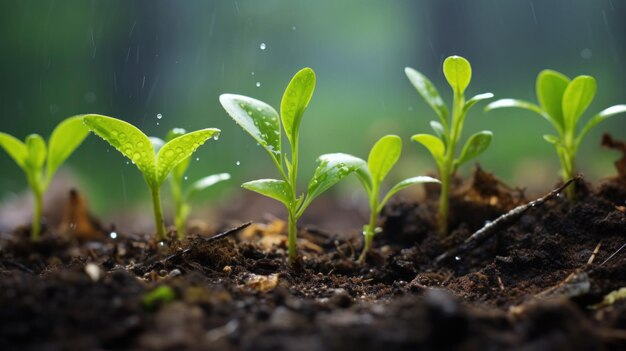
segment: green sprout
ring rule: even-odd
[[[255,139],[257,143],[267,151],[283,179],[264,179],[243,183],[242,187],[279,201],[284,204],[288,212],[288,251],[290,264],[295,264],[298,256],[296,244],[297,234],[297,221],[313,200],[325,191],[364,165],[364,161],[351,155],[338,153],[321,155],[317,161],[319,163],[309,184],[306,195],[298,195],[296,187],[299,147],[299,131],[303,114],[309,103],[314,91],[316,79],[314,71],[309,68],[304,68],[295,74],[282,96],[280,119],[276,110],[264,102],[245,96],[230,94],[220,95],[220,102],[230,117]],[[291,157],[283,153],[282,144],[281,122],[290,145]]]
[[[34,195],[34,211],[31,229],[31,240],[38,240],[40,232],[43,201],[43,196],[57,170],[62,164],[82,142],[89,133],[83,125],[81,116],[66,118],[54,129],[50,137],[48,145],[40,135],[34,134],[27,136],[24,142],[8,134],[0,132],[0,145],[25,173],[29,185]]]
[[[391,197],[401,190],[413,185],[421,183],[439,183],[439,180],[425,176],[419,176],[405,179],[393,186],[381,200],[380,197],[380,186],[387,175],[397,162],[401,154],[402,144],[401,138],[395,135],[386,135],[376,142],[370,152],[368,157],[367,166],[359,170],[357,174],[367,193],[370,207],[370,217],[369,224],[364,226],[364,245],[363,250],[359,258],[359,262],[363,262],[371,248],[374,236],[377,232],[376,221],[382,209]]]
[[[185,174],[190,164],[191,157],[189,157],[181,162],[172,169],[169,181],[175,208],[174,217],[174,223],[180,240],[184,239],[185,231],[185,224],[191,211],[191,206],[189,202],[190,198],[196,194],[222,181],[230,179],[230,174],[226,173],[215,174],[204,177],[194,182],[184,191],[183,183],[187,178]],[[166,140],[168,142],[178,137],[186,134],[185,130],[181,128],[174,128],[167,133]],[[150,139],[157,152],[166,142],[156,137],[151,137]]]
[[[536,94],[539,101],[539,105],[517,99],[502,99],[491,103],[484,109],[488,111],[499,108],[511,107],[524,109],[534,112],[544,118],[556,129],[557,135],[543,135],[544,140],[555,146],[561,165],[562,180],[566,181],[574,177],[576,154],[582,140],[589,130],[604,120],[616,114],[626,112],[626,105],[616,105],[603,110],[590,118],[577,135],[578,123],[582,115],[591,103],[596,93],[596,81],[592,76],[582,75],[571,80],[566,76],[553,70],[544,70],[538,74],[536,82]],[[566,189],[567,198],[571,201],[574,199],[575,189],[572,185]]]
[[[471,135],[463,147],[459,156],[455,158],[466,116],[469,110],[479,101],[492,98],[493,93],[485,93],[477,95],[466,101],[464,93],[471,80],[472,72],[470,64],[466,59],[458,56],[450,56],[443,62],[443,73],[453,91],[453,102],[451,118],[449,117],[448,109],[435,87],[429,79],[417,71],[409,67],[405,68],[405,72],[408,78],[428,105],[433,109],[439,118],[439,121],[431,121],[430,125],[436,135],[424,134],[413,135],[412,139],[420,143],[428,149],[437,165],[441,182],[441,188],[438,213],[438,223],[440,235],[445,236],[448,232],[448,222],[450,187],[452,178],[459,166],[480,155],[490,145],[492,138],[492,132],[485,130]]]
[[[124,121],[115,118],[98,115],[85,115],[84,120],[85,125],[93,132],[102,138],[133,162],[142,173],[152,195],[157,240],[165,240],[165,231],[161,201],[160,188],[172,170],[179,164],[187,159],[205,142],[212,137],[219,135],[220,129],[208,128],[192,132],[176,137],[163,145],[156,153],[151,140],[136,127]]]

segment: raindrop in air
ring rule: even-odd
[[[293,26],[292,29],[294,32],[296,30],[296,26]]]
[[[242,163],[239,161],[237,161],[236,164],[238,166]]]
[[[115,231],[114,231],[109,234],[109,235],[111,239],[116,239],[118,235]]]
[[[260,45],[260,49],[263,50],[267,49],[266,48],[266,44],[265,43],[261,43]]]
[[[254,70],[253,72],[252,70],[251,75],[254,76],[255,74]]]
[[[586,49],[581,50],[580,55],[583,59],[587,60],[591,59],[592,55],[592,51],[588,48],[584,48]]]
[[[196,161],[199,161],[201,159],[198,157],[197,156]]]
[[[185,181],[188,180],[188,176],[184,176],[184,179]]]
[[[156,117],[158,118],[156,119],[161,119],[163,117],[161,113],[158,113]]]
[[[256,84],[256,87],[260,87],[261,85],[261,83],[260,82],[256,82],[255,86]]]
[[[459,256],[455,256],[455,260],[458,261],[462,260],[461,259],[461,257]]]

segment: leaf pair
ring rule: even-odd
[[[83,141],[89,132],[83,125],[81,116],[67,118],[63,121],[55,128],[50,137],[48,145],[40,135],[34,134],[29,135],[24,142],[8,134],[0,132],[0,145],[27,175],[33,175],[38,174],[44,177],[39,179],[40,190],[45,191],[55,173],[61,165]]]
[[[391,197],[400,191],[410,186],[421,183],[439,183],[439,180],[431,177],[423,176],[414,177],[403,180],[393,186],[387,193],[379,203],[379,191],[382,183],[390,171],[400,158],[402,147],[402,143],[401,138],[395,135],[386,135],[377,141],[371,150],[368,157],[367,166],[359,170],[357,174],[368,194],[371,203],[376,201],[377,205],[371,210],[378,214]]]
[[[160,187],[170,173],[180,164],[189,161],[189,157],[203,144],[209,139],[219,135],[220,129],[209,128],[187,133],[183,132],[171,138],[168,142],[164,143],[159,138],[150,138],[134,126],[124,121],[115,118],[98,115],[85,115],[84,120],[85,125],[132,161],[142,173],[151,191],[158,240],[163,240],[165,236],[160,191]],[[185,171],[188,163],[176,172]]]
[[[88,128],[105,140],[133,162],[142,173],[147,183],[152,187],[157,187],[161,185],[170,173],[177,165],[186,160],[203,144],[209,139],[220,133],[220,129],[210,128],[204,129],[177,136],[163,145],[156,154],[151,139],[130,123],[117,119],[100,115],[85,115],[84,122]]]
[[[84,126],[81,116],[66,118],[52,132],[48,145],[39,134],[30,134],[23,142],[8,134],[0,132],[0,145],[24,172],[35,197],[31,239],[36,240],[39,234],[42,206],[42,198],[55,173],[62,164],[83,141],[89,132]]]
[[[562,165],[564,177],[568,179],[573,175],[574,161],[577,150],[582,140],[589,130],[602,121],[616,114],[626,112],[626,105],[616,105],[605,109],[591,118],[577,134],[578,122],[593,100],[595,96],[597,88],[596,80],[592,77],[587,75],[578,76],[571,80],[567,76],[553,70],[544,70],[538,74],[536,82],[536,92],[539,103],[538,105],[526,101],[513,99],[501,99],[490,104],[484,109],[488,111],[500,108],[511,107],[525,109],[536,113],[548,121],[557,130],[557,136],[545,134],[544,139],[556,147]]]

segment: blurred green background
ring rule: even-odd
[[[455,54],[469,58],[475,72],[467,95],[491,91],[499,98],[512,97],[534,100],[534,81],[542,68],[553,68],[571,76],[590,73],[598,79],[598,95],[585,117],[609,105],[626,102],[626,2],[614,0],[574,1],[461,0],[401,1],[279,1],[275,0],[201,1],[91,1],[15,0],[0,3],[0,130],[22,138],[33,131],[47,137],[55,125],[64,118],[76,114],[99,113],[127,120],[151,135],[163,137],[174,126],[190,130],[214,126],[224,131],[218,142],[211,141],[201,148],[189,172],[190,181],[210,173],[231,172],[234,179],[216,188],[199,201],[220,201],[239,196],[241,181],[277,176],[268,157],[221,109],[217,96],[226,92],[250,95],[278,107],[283,89],[297,70],[308,65],[316,71],[318,86],[302,125],[301,172],[303,186],[312,172],[317,154],[342,151],[365,157],[373,142],[386,133],[396,133],[404,139],[403,159],[391,178],[419,175],[435,169],[426,150],[408,140],[414,133],[429,132],[428,122],[435,117],[405,77],[403,67],[412,66],[430,77],[448,101],[451,95],[440,68],[444,57]],[[495,133],[493,145],[478,161],[510,184],[543,191],[556,183],[558,164],[554,149],[540,137],[551,129],[540,117],[521,111],[503,110],[485,114],[476,107],[467,119],[466,134],[488,128]],[[98,213],[106,214],[150,200],[138,170],[101,140],[90,136],[67,163]],[[613,174],[614,152],[601,150],[598,138],[604,130],[626,139],[626,119],[623,115],[607,121],[590,134],[582,147],[578,168],[594,181]],[[0,152],[0,196],[6,199],[26,188],[22,174],[4,152]],[[460,174],[467,175],[472,167],[465,165]]]

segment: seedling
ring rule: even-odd
[[[161,240],[165,239],[165,231],[161,201],[160,187],[173,169],[179,164],[189,158],[196,150],[200,146],[210,138],[220,134],[220,129],[208,128],[188,133],[174,138],[163,145],[157,153],[150,139],[136,127],[119,119],[98,115],[85,115],[84,120],[85,125],[93,132],[105,140],[133,162],[142,173],[146,182],[149,186],[152,197],[157,239]]]
[[[412,177],[401,181],[392,187],[380,201],[380,187],[383,181],[400,157],[402,146],[401,138],[395,135],[386,135],[376,142],[370,151],[367,163],[367,167],[360,169],[357,174],[367,193],[370,207],[370,217],[369,224],[364,226],[363,230],[364,238],[364,245],[363,250],[359,258],[359,262],[363,262],[367,254],[371,248],[374,236],[377,232],[376,221],[382,209],[391,197],[401,190],[413,185],[421,183],[439,183],[439,180],[425,176]]]
[[[319,164],[308,186],[306,194],[298,195],[296,184],[298,167],[299,139],[299,131],[303,114],[313,94],[316,78],[313,69],[305,68],[295,74],[284,92],[281,103],[280,122],[278,112],[271,106],[261,101],[245,96],[230,94],[220,95],[220,102],[231,118],[255,139],[257,143],[267,151],[283,179],[264,179],[243,183],[242,187],[279,201],[284,204],[288,212],[288,250],[290,263],[294,264],[297,259],[297,221],[314,199],[338,182],[365,165],[364,161],[350,155],[338,153],[321,155],[317,160]],[[291,155],[283,154],[282,144],[281,121],[290,146]]]
[[[472,72],[470,64],[466,59],[458,56],[450,56],[443,62],[443,72],[453,91],[453,103],[451,116],[449,116],[447,107],[435,87],[427,77],[410,67],[405,68],[405,73],[418,92],[439,117],[439,121],[431,121],[430,125],[436,135],[424,134],[413,135],[412,139],[420,143],[428,149],[437,165],[441,181],[441,189],[438,214],[438,221],[439,231],[441,236],[447,235],[448,229],[449,198],[451,180],[459,166],[480,155],[490,145],[492,138],[492,133],[486,130],[473,134],[465,143],[459,156],[455,158],[466,116],[469,110],[479,101],[493,98],[493,93],[485,93],[477,95],[466,101],[464,93],[471,80]]]
[[[589,130],[604,120],[616,114],[626,112],[626,105],[616,105],[603,110],[591,118],[577,134],[578,123],[582,115],[591,103],[596,93],[596,81],[592,76],[582,75],[570,80],[567,76],[552,70],[544,70],[538,74],[536,82],[536,93],[539,101],[539,105],[534,104],[526,101],[513,99],[502,99],[491,103],[484,109],[488,111],[499,108],[512,107],[525,109],[534,112],[544,118],[556,129],[557,135],[543,135],[544,140],[555,146],[560,162],[563,182],[574,177],[576,154],[582,140]],[[575,188],[570,186],[565,192],[570,201],[574,200]]]
[[[34,134],[27,136],[24,143],[9,134],[0,132],[0,145],[25,173],[29,185],[34,195],[34,210],[31,231],[31,240],[37,240],[40,234],[43,197],[56,171],[81,143],[90,132],[83,125],[81,117],[71,117],[62,121],[53,131],[50,137],[48,145],[40,135]]]
[[[185,174],[190,164],[191,157],[189,157],[174,167],[169,178],[169,182],[174,202],[175,209],[174,216],[174,223],[178,233],[178,237],[182,240],[185,234],[185,224],[189,215],[191,210],[191,206],[189,202],[190,198],[199,192],[204,190],[222,181],[230,179],[230,174],[226,173],[215,174],[204,177],[194,182],[185,190],[183,184],[187,178]],[[167,133],[166,141],[168,142],[178,137],[186,134],[185,130],[181,128],[176,128]],[[152,137],[151,140],[157,152],[165,143],[162,139]]]

